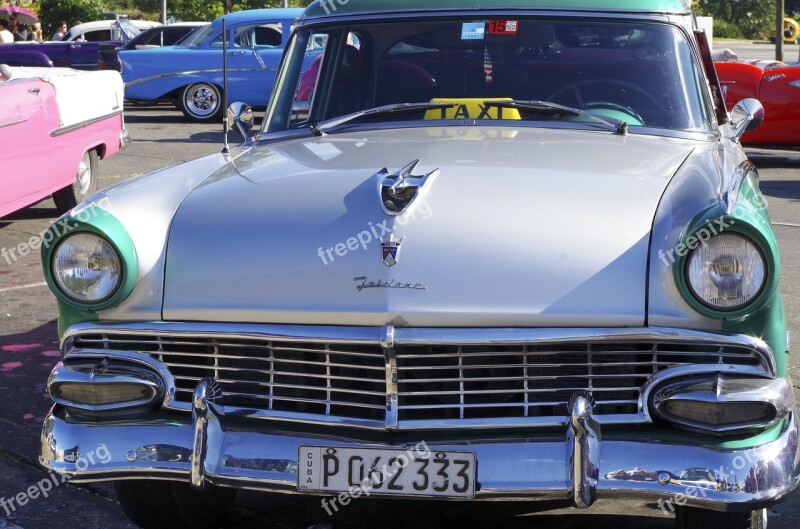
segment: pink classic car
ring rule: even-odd
[[[124,93],[120,74],[112,71],[79,71],[66,68],[17,68],[0,65],[0,192],[0,218],[52,195],[59,212],[65,212],[96,191],[98,186],[98,159],[108,157],[118,151],[129,141],[122,114]]]

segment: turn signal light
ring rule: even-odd
[[[771,404],[760,402],[713,402],[695,401],[674,399],[666,402],[663,406],[663,413],[668,416],[692,422],[718,426],[725,426],[739,424],[770,422],[775,416],[775,409]]]
[[[156,396],[153,388],[145,384],[129,383],[83,383],[65,382],[51,386],[52,397],[79,405],[87,405],[94,406],[150,400]]]

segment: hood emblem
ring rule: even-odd
[[[388,240],[381,239],[382,261],[388,268],[398,263],[400,249],[403,239],[395,240],[391,234]]]
[[[421,176],[415,176],[411,174],[419,163],[418,159],[408,164],[392,175],[385,166],[376,175],[379,185],[380,200],[385,213],[389,215],[399,215],[408,209],[415,199],[426,189],[424,186],[433,180],[439,174],[439,168],[435,169],[429,173]]]

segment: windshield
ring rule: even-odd
[[[686,131],[709,131],[712,125],[705,88],[685,36],[678,28],[666,24],[635,21],[607,21],[525,17],[516,16],[514,20],[497,18],[478,19],[439,18],[416,21],[370,21],[351,26],[300,28],[294,36],[275,88],[264,129],[271,132],[313,125],[366,109],[402,103],[453,103],[452,107],[380,115],[368,114],[370,120],[481,120],[485,119],[588,122],[587,116],[564,113],[537,113],[531,105],[509,112],[485,103],[489,100],[546,101],[624,122],[629,126]]]

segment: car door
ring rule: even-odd
[[[50,144],[49,132],[57,126],[58,112],[52,99],[52,89],[48,84],[35,79],[14,79],[0,83],[0,98],[4,102],[0,106],[0,145],[3,145],[4,154],[0,161],[0,216],[37,201],[48,194],[49,172],[43,164],[54,160],[44,155]]]
[[[229,101],[243,101],[251,105],[264,106],[268,103],[281,55],[290,30],[288,21],[273,20],[261,20],[263,21],[246,23],[233,28],[228,51],[229,85]]]
[[[796,144],[800,143],[800,94],[800,68],[795,67],[778,67],[765,70],[760,83],[758,98],[764,106],[766,113],[766,118],[760,128],[756,130],[757,134],[776,143]]]

